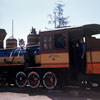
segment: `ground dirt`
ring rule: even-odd
[[[29,87],[22,88],[14,87],[0,87],[0,100],[100,100],[100,87],[93,88],[87,87],[70,86],[69,86],[62,88],[57,88],[53,90],[48,90],[42,87],[36,88],[38,89],[33,89]]]

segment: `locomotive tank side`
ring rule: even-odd
[[[37,65],[41,64],[41,58],[40,51],[41,50],[37,49],[35,57],[35,62]]]
[[[1,49],[0,52],[0,64],[4,64],[9,63],[10,59],[9,61],[10,54],[12,51],[12,49]]]

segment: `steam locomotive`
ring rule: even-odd
[[[85,25],[80,27],[64,28],[53,30],[43,31],[39,33],[39,41],[38,45],[34,45],[28,46],[25,48],[19,48],[1,49],[0,52],[0,79],[1,83],[15,84],[19,87],[24,87],[28,85],[32,88],[36,88],[40,86],[40,84],[48,89],[52,89],[56,87],[57,86],[63,86],[68,84],[71,82],[75,82],[72,80],[77,80],[73,77],[77,74],[79,82],[85,81],[90,82],[100,82],[100,39],[93,37],[92,36],[96,34],[100,34],[100,25],[96,24],[92,24],[88,25]],[[85,45],[86,43],[85,63],[84,65],[85,71],[86,72],[82,73],[82,70],[76,70],[77,63],[77,58],[78,54],[77,49],[77,44],[80,38],[84,39]],[[32,37],[31,41],[35,39],[33,38]]]

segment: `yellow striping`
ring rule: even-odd
[[[18,56],[14,58],[13,62],[14,64],[21,63],[19,64],[24,64],[24,57],[22,56]]]
[[[14,64],[19,64],[17,63],[24,64],[24,56],[16,56],[14,57],[0,57],[0,64],[4,64],[4,63],[10,62]],[[40,55],[36,55],[35,58],[35,62],[36,64],[40,64],[41,62],[41,56]],[[5,62],[5,61],[6,61],[7,62]]]
[[[37,64],[41,64],[41,56],[40,55],[36,55],[35,58],[35,63]]]
[[[0,57],[0,64],[3,64],[4,62],[4,57]]]
[[[9,62],[13,59],[10,57],[0,57],[0,64],[4,64],[6,61]]]
[[[91,56],[92,56],[90,52],[87,52],[86,55],[87,60],[86,58],[87,62],[90,62],[91,64]]]
[[[87,62],[91,63],[91,61],[94,62],[100,62],[100,52],[98,51],[99,52],[95,51],[90,51],[92,52],[87,52]]]
[[[18,56],[20,57],[17,56],[15,57],[0,57],[0,64],[9,63],[10,62],[14,64],[19,64],[17,63],[24,64],[24,57],[22,56]]]
[[[49,54],[41,54],[41,63],[43,64],[46,63],[44,64],[48,63],[52,63],[50,64],[55,63],[69,63],[69,57],[68,53],[51,53]]]

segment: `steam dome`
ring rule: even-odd
[[[17,48],[17,40],[14,38],[8,38],[6,41],[6,48]]]
[[[36,32],[36,31],[32,26],[32,31],[31,32],[27,37],[27,46],[36,45],[38,45],[39,41],[39,36]]]

